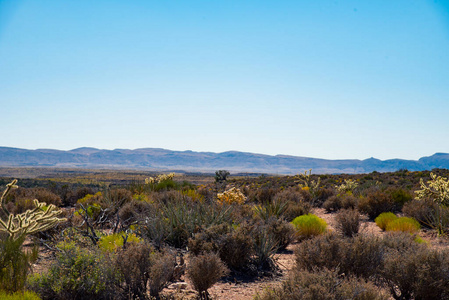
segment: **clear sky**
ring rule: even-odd
[[[438,152],[449,152],[449,1],[406,0],[352,1],[280,1],[248,0],[198,1],[52,0],[40,1],[0,0],[0,146],[34,149],[47,148],[66,150],[87,146],[105,149],[154,147],[166,149],[221,152],[231,150],[270,154],[283,154],[332,159],[344,158],[415,159]]]

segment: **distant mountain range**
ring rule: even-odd
[[[145,148],[132,150],[126,149],[105,150],[85,147],[66,151],[47,149],[30,150],[17,148],[0,147],[0,167],[52,167],[102,169],[123,169],[169,171],[203,172],[207,173],[222,169],[235,173],[297,174],[311,168],[315,174],[336,173],[369,173],[373,171],[384,172],[395,171],[401,169],[407,169],[411,171],[428,170],[439,168],[449,169],[449,153],[437,153],[428,157],[423,157],[418,160],[406,160],[400,159],[380,160],[373,158],[362,160],[351,159],[347,160],[331,160],[282,155],[273,156],[260,154],[232,151],[219,153],[207,152],[177,151],[155,148]]]

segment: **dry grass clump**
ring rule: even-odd
[[[337,230],[343,235],[347,237],[353,237],[357,234],[358,234],[360,227],[360,221],[359,212],[355,209],[344,209],[339,211],[335,218],[337,222]]]
[[[192,284],[195,290],[198,292],[201,299],[209,299],[209,295],[207,290],[215,284],[219,279],[228,274],[229,271],[216,253],[205,253],[191,258],[189,263],[187,267],[186,273],[187,277]]]
[[[385,300],[389,299],[387,292],[373,284],[352,276],[343,276],[335,270],[330,270],[325,268],[320,270],[306,271],[295,270],[289,276],[287,280],[283,282],[281,287],[276,288],[266,291],[260,295],[256,295],[255,300],[261,300],[307,299],[340,299],[369,300]]]

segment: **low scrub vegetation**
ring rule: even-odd
[[[0,294],[3,299],[90,299],[159,299],[170,298],[163,289],[185,277],[201,299],[214,298],[209,293],[212,286],[221,280],[237,282],[239,278],[254,280],[260,277],[275,277],[281,272],[275,256],[280,253],[294,253],[295,267],[282,283],[257,295],[257,299],[449,299],[449,252],[445,239],[449,226],[447,170],[436,170],[432,172],[409,172],[405,170],[392,173],[374,173],[357,175],[315,175],[310,171],[294,176],[230,177],[229,171],[221,170],[208,179],[188,183],[183,176],[175,174],[128,174],[124,181],[115,173],[97,173],[105,177],[94,182],[91,176],[37,180],[24,180],[24,187],[16,189],[16,181],[0,178],[4,192],[1,199],[0,218]],[[31,273],[33,263],[39,263],[39,248],[50,251],[52,259],[42,270]],[[438,251],[418,237],[425,230],[441,240]],[[381,234],[369,235],[360,224],[370,218],[383,230]],[[329,223],[317,216],[318,211]]]

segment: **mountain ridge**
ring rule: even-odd
[[[160,148],[116,149],[112,150],[83,147],[70,150],[42,149],[33,150],[9,147],[0,147],[0,167],[54,167],[118,169],[152,170],[157,171],[180,170],[191,172],[213,172],[219,169],[224,169],[234,172],[265,173],[270,174],[296,174],[312,168],[315,174],[338,173],[348,173],[348,174],[377,172],[389,172],[404,169],[415,171],[430,170],[436,168],[449,169],[449,153],[438,153],[415,160],[396,159],[380,160],[372,157],[364,160],[354,159],[339,159],[335,160],[287,155],[282,154],[274,155],[235,151],[215,152],[176,151]]]

